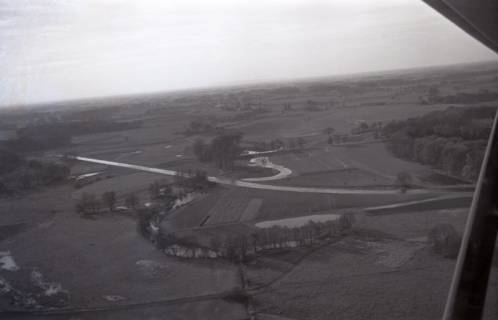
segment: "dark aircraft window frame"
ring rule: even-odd
[[[456,264],[443,318],[444,320],[461,319],[481,319],[484,313],[488,284],[495,246],[498,228],[498,123],[498,112],[495,117],[489,139],[464,232],[461,247]],[[426,3],[483,44],[498,53],[498,1],[490,0],[476,0],[472,1],[452,0],[424,0]]]

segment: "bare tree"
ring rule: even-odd
[[[299,146],[300,149],[303,149],[306,143],[307,142],[303,139],[305,138],[299,137],[297,142]]]
[[[411,175],[407,172],[401,172],[397,174],[396,179],[396,183],[400,188],[403,193],[407,191],[407,189],[411,186],[413,179]]]
[[[87,193],[83,193],[80,199],[77,200],[76,207],[76,211],[80,214],[85,216],[93,214],[96,214],[100,212],[101,203],[100,202],[95,195],[96,194]]]
[[[116,197],[116,193],[113,191],[108,191],[104,193],[101,195],[103,205],[107,207],[109,210],[110,211],[114,211],[116,204],[117,200]]]
[[[131,193],[126,196],[124,201],[125,205],[126,206],[132,209],[136,209],[138,206],[140,202],[138,197],[136,194],[132,193]]]

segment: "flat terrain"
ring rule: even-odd
[[[446,259],[434,254],[428,245],[426,237],[431,228],[440,223],[450,223],[461,231],[464,225],[467,211],[460,209],[405,213],[386,216],[373,216],[357,215],[358,220],[355,229],[349,236],[315,251],[305,259],[283,267],[286,271],[284,276],[280,278],[279,264],[274,262],[264,263],[248,273],[257,284],[260,280],[259,275],[265,274],[267,278],[262,282],[267,282],[271,279],[279,279],[268,286],[256,292],[256,304],[261,312],[274,314],[295,319],[440,319],[444,308],[454,266],[454,260]],[[491,281],[489,301],[496,299],[498,283],[494,277]],[[496,309],[491,303],[486,320],[496,317]],[[498,270],[495,265],[493,272]]]
[[[3,259],[13,259],[16,267],[0,267],[0,310],[16,309],[5,290],[15,288],[27,298],[33,292],[47,289],[68,293],[67,314],[8,314],[13,319],[159,319],[248,319],[246,305],[222,299],[228,291],[245,286],[252,296],[251,307],[265,319],[440,319],[455,262],[435,254],[427,240],[428,232],[438,224],[451,224],[461,234],[466,218],[473,185],[461,187],[466,181],[445,175],[434,168],[396,158],[387,149],[384,141],[371,132],[356,134],[359,124],[404,119],[448,108],[448,104],[421,104],[431,86],[436,86],[444,94],[496,89],[496,75],[483,66],[467,66],[457,69],[425,70],[339,79],[326,79],[297,83],[270,84],[100,101],[82,102],[71,107],[65,116],[116,121],[140,121],[140,126],[127,130],[76,135],[70,146],[33,154],[40,158],[52,159],[67,152],[86,157],[178,171],[202,169],[212,176],[236,180],[276,175],[271,168],[250,167],[248,157],[237,160],[233,169],[223,171],[208,163],[201,163],[195,157],[192,146],[198,137],[208,141],[216,135],[211,131],[187,135],[185,129],[194,120],[201,120],[230,132],[241,131],[243,149],[252,150],[256,145],[278,139],[287,143],[301,139],[304,146],[268,155],[271,162],[293,172],[285,179],[257,182],[266,185],[360,190],[389,191],[383,194],[328,194],[267,190],[221,185],[199,193],[192,202],[167,214],[162,223],[163,230],[207,244],[213,237],[251,234],[259,222],[316,215],[354,213],[356,221],[351,232],[313,246],[268,251],[255,257],[242,267],[221,259],[183,259],[167,256],[137,233],[137,222],[132,214],[106,213],[92,219],[81,218],[75,211],[75,201],[85,193],[100,195],[107,191],[116,191],[120,207],[125,195],[133,193],[139,196],[141,207],[151,201],[147,191],[150,183],[163,179],[172,182],[172,177],[77,161],[71,167],[71,176],[99,172],[99,179],[78,188],[68,183],[0,200],[0,252]],[[402,172],[410,174],[416,187],[425,192],[401,192],[395,177]],[[333,133],[351,140],[331,144],[326,129],[333,127]],[[491,281],[490,301],[495,301],[498,284],[495,276]],[[494,105],[495,101],[451,106]],[[44,291],[42,298],[51,302],[53,296]],[[489,311],[489,319],[497,318],[495,309]],[[40,288],[39,273],[46,285]]]
[[[31,224],[29,229],[0,242],[0,251],[9,251],[19,269],[15,271],[0,270],[0,277],[13,285],[29,280],[33,270],[38,270],[48,281],[57,283],[71,295],[71,307],[83,308],[166,300],[220,293],[229,290],[238,285],[238,277],[235,267],[220,261],[200,262],[194,263],[171,258],[164,255],[136,232],[136,222],[130,218],[109,214],[93,219],[82,219],[74,211],[72,201],[58,202],[65,204],[53,213],[46,214],[42,209],[51,205],[48,201],[54,201],[47,193],[59,195],[67,200],[71,198],[71,189],[62,187],[56,190],[49,190],[30,197],[29,201],[16,202],[11,214],[22,222]],[[120,296],[119,301],[111,301],[105,296]]]

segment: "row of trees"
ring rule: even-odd
[[[21,152],[25,152],[51,149],[64,146],[70,145],[74,136],[100,132],[124,131],[139,127],[143,124],[139,121],[112,121],[92,119],[93,120],[83,120],[69,121],[55,120],[47,122],[25,126],[16,130],[16,138],[7,142],[7,145],[14,150]]]
[[[171,232],[162,232],[157,235],[156,242],[159,248],[163,250],[169,248],[180,246],[185,250],[192,250],[193,252],[199,249],[205,249],[206,252],[216,252],[217,257],[222,257],[232,261],[246,261],[249,256],[266,250],[287,248],[291,248],[301,246],[311,246],[323,240],[330,239],[331,237],[338,236],[351,229],[355,221],[354,213],[343,214],[337,221],[315,222],[311,221],[305,225],[291,228],[287,227],[275,226],[269,228],[259,229],[249,234],[216,235],[211,238],[208,244],[200,244],[194,237],[181,237]],[[196,256],[192,254],[189,256]]]
[[[278,138],[267,141],[262,141],[254,143],[252,148],[257,151],[265,151],[274,150],[282,148],[290,150],[300,149],[304,148],[306,144],[306,140],[302,137],[298,137],[294,138],[290,138],[283,140]]]
[[[477,178],[487,143],[492,118],[496,109],[494,108],[483,107],[470,109],[462,108],[457,109],[453,108],[442,111],[433,112],[418,118],[412,118],[405,121],[393,121],[384,127],[383,134],[389,139],[388,147],[394,155],[400,157],[436,167],[452,175],[472,180]]]
[[[446,104],[466,104],[483,102],[494,101],[498,100],[498,92],[493,92],[487,89],[483,89],[473,93],[465,92],[460,92],[453,95],[442,95],[440,91],[437,87],[434,86],[429,88],[426,98],[422,99],[422,102],[428,104],[433,104],[437,103]]]

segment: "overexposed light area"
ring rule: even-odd
[[[195,0],[0,0],[0,105],[22,104],[90,97],[140,93],[260,81],[290,79],[479,61],[495,59],[493,53],[418,0]]]

